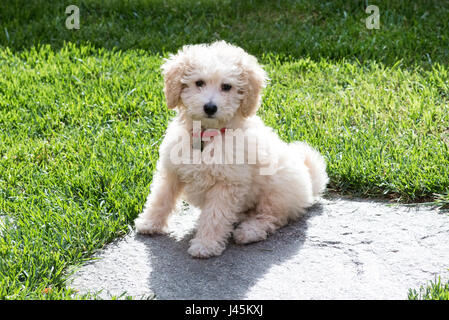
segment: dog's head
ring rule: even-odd
[[[185,46],[175,55],[170,56],[162,66],[165,86],[164,90],[168,108],[178,107],[180,112],[184,112],[190,119],[200,121],[205,128],[218,128],[224,126],[235,117],[248,117],[255,114],[260,104],[261,92],[267,80],[267,74],[258,63],[255,57],[247,53],[242,49],[222,41],[218,41],[211,44],[189,45]]]

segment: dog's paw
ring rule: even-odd
[[[160,224],[154,223],[154,221],[140,217],[138,217],[134,222],[137,233],[142,234],[149,234],[147,235],[156,234],[161,234],[165,233],[164,230],[164,226]]]
[[[188,253],[192,256],[196,258],[207,258],[221,255],[225,248],[225,245],[222,244],[218,242],[210,242],[206,243],[206,242],[200,239],[195,238],[191,240],[189,250],[188,248]]]
[[[236,243],[241,244],[246,244],[261,241],[266,239],[267,237],[267,232],[259,227],[256,226],[250,223],[242,222],[233,232],[233,237]]]

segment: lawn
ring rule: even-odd
[[[260,1],[103,1],[97,0],[52,2],[46,1],[4,0],[0,7],[0,299],[41,299],[82,298],[66,286],[67,269],[86,260],[97,250],[113,239],[128,232],[133,220],[142,209],[158,156],[157,150],[168,122],[175,113],[167,111],[162,90],[160,67],[163,58],[186,43],[198,43],[224,39],[242,47],[259,58],[271,77],[259,115],[287,141],[299,139],[307,141],[321,151],[328,163],[329,191],[368,197],[380,197],[408,203],[427,202],[443,207],[449,207],[449,3],[442,1],[375,1]],[[74,3],[80,7],[80,30],[68,30],[65,26],[65,7]],[[380,10],[380,29],[367,30],[365,6],[376,3]]]

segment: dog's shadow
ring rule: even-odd
[[[164,235],[154,236],[136,235],[136,240],[145,244],[151,270],[149,277],[149,286],[156,295],[156,299],[245,299],[252,288],[269,270],[273,266],[281,264],[299,252],[306,238],[308,219],[321,214],[323,209],[321,204],[314,204],[302,218],[279,230],[264,241],[247,245],[237,245],[231,240],[227,248],[221,256],[208,259],[195,259],[188,254],[189,240],[193,237],[195,217],[187,217],[183,213],[175,223],[184,232],[169,236]]]

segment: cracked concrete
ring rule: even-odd
[[[334,198],[322,201],[310,209],[304,218],[279,230],[266,241],[243,246],[231,242],[222,256],[206,260],[192,259],[187,252],[189,241],[193,235],[196,217],[199,213],[194,210],[185,210],[170,219],[171,236],[165,235],[150,237],[132,233],[107,246],[96,255],[97,259],[80,268],[72,278],[72,287],[82,292],[103,290],[99,297],[109,298],[111,294],[119,295],[125,292],[136,297],[155,294],[157,299],[407,299],[408,288],[417,288],[440,275],[445,282],[449,277],[449,215],[427,207],[416,207],[388,205],[384,202],[375,202],[366,200]]]

